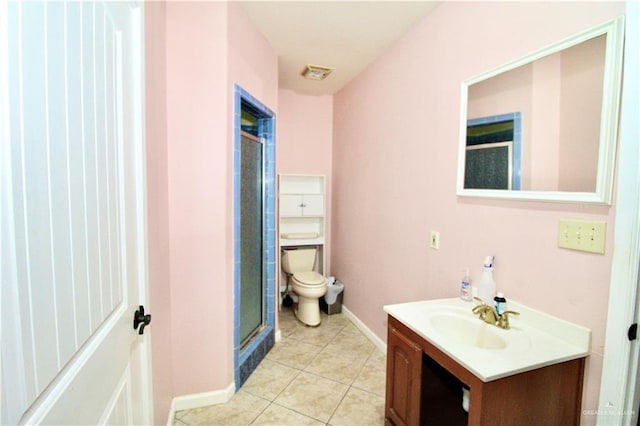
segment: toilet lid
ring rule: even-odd
[[[325,279],[323,275],[313,271],[307,272],[298,272],[293,274],[294,279],[302,284],[309,285],[317,285],[325,283]]]

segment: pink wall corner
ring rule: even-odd
[[[167,2],[166,7],[166,75],[170,240],[170,271],[171,293],[164,296],[171,298],[172,316],[172,356],[174,396],[224,389],[233,381],[232,332],[232,278],[228,258],[228,187],[231,183],[228,111],[227,106],[227,4],[222,2]]]
[[[430,298],[456,297],[464,267],[469,266],[473,279],[479,280],[482,260],[488,253],[496,256],[495,273],[498,289],[514,300],[592,329],[592,354],[589,359],[583,408],[596,410],[600,383],[606,322],[614,220],[614,207],[463,198],[456,196],[456,169],[459,134],[461,81],[624,13],[624,3],[577,3],[443,2],[408,34],[334,98],[332,246],[332,272],[345,283],[344,304],[380,338],[385,339],[386,320],[383,305]],[[564,217],[608,221],[607,254],[596,255],[557,248],[557,220]],[[440,250],[429,248],[429,230],[440,231]]]
[[[229,17],[228,37],[229,43],[228,57],[229,75],[229,93],[232,93],[234,83],[239,85],[276,114],[278,110],[278,58],[265,37],[256,29],[247,16],[239,2],[228,3]],[[233,112],[233,98],[229,104],[230,118]]]
[[[326,200],[325,261],[325,275],[331,274],[331,240],[332,162],[333,116],[333,95],[317,96],[303,95],[287,89],[279,89],[279,111],[277,123],[276,154],[276,166],[278,174],[317,174],[326,176]]]
[[[163,2],[145,3],[145,64],[147,72],[145,82],[146,106],[147,190],[149,300],[148,311],[153,313],[153,325],[150,329],[152,348],[152,364],[154,407],[154,417],[156,425],[164,422],[170,409],[173,396],[173,373],[171,354],[171,299],[166,295],[170,294],[169,241],[168,164],[167,152],[166,109],[165,89],[166,85],[165,64],[165,8]]]

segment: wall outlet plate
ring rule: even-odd
[[[587,221],[581,220],[561,219],[559,223],[558,232],[558,247],[601,254],[605,254],[606,236],[606,222],[600,221]]]
[[[431,231],[430,238],[430,247],[434,249],[439,249],[439,232],[437,231]]]

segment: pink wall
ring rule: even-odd
[[[533,190],[543,190],[556,191],[560,190],[559,184],[560,176],[560,156],[559,149],[560,145],[561,111],[561,77],[558,71],[561,67],[561,59],[559,55],[551,55],[536,62],[532,67],[532,97],[531,108],[530,123],[531,131],[530,138],[537,142],[530,144],[524,143],[530,150],[530,157],[529,162],[531,170],[529,174],[530,180],[528,185],[523,185],[522,189]],[[592,192],[596,190],[594,185]]]
[[[332,161],[333,105],[333,96],[314,96],[302,95],[288,89],[279,89],[279,106],[277,122],[276,159],[277,174],[318,174],[326,176],[326,207],[327,215],[326,219],[325,266],[325,275],[331,274],[330,256],[331,250],[331,237]]]
[[[595,107],[602,104],[602,92],[591,88],[596,87],[602,87],[604,72],[604,63],[599,59],[605,57],[606,43],[606,37],[600,37],[581,44],[562,55],[562,65],[563,81],[567,81],[561,96],[562,102],[561,116],[563,124],[560,128],[560,140],[571,142],[566,145],[562,143],[560,157],[563,171],[559,190],[566,191],[591,191],[596,187],[598,155],[598,146],[600,130],[599,121],[600,109]],[[578,103],[584,107],[577,111],[574,106],[573,101]],[[584,169],[595,171],[589,175],[584,173]],[[572,126],[563,126],[568,122]],[[566,102],[568,98],[571,102]]]
[[[474,280],[480,277],[482,259],[489,254],[496,255],[495,276],[499,290],[512,299],[590,328],[593,333],[592,353],[587,366],[584,409],[596,409],[602,364],[612,247],[614,207],[464,198],[455,196],[461,81],[623,13],[624,3],[484,2],[445,2],[334,98],[332,272],[346,284],[344,304],[383,340],[386,335],[386,319],[382,307],[387,304],[433,298],[457,296],[464,266],[469,266]],[[608,221],[607,255],[576,252],[557,248],[558,219],[567,217]],[[429,248],[430,230],[440,231],[440,250]]]
[[[154,374],[155,423],[165,422],[171,399],[177,396],[226,389],[233,381],[233,197],[233,85],[237,83],[273,110],[277,111],[277,58],[266,41],[250,24],[238,4],[219,2],[170,2],[147,4],[145,11],[147,70],[147,105],[150,295],[154,318],[152,331]]]
[[[257,31],[246,15],[239,2],[229,2],[228,6],[229,12],[229,25],[228,29],[229,45],[228,53],[229,63],[229,86],[232,91],[234,83],[239,85],[275,113],[278,109],[278,62],[276,54],[262,34]],[[229,113],[233,112],[232,101],[229,105]],[[231,114],[228,119],[233,119]]]
[[[148,266],[150,289],[148,311],[153,314],[153,326],[149,328],[152,346],[152,363],[154,406],[154,416],[157,424],[165,420],[171,404],[173,384],[173,371],[171,359],[171,299],[167,296],[171,291],[169,276],[169,218],[167,152],[166,111],[165,34],[165,3],[155,2],[145,4],[145,60],[147,69],[146,82],[146,103],[147,193],[148,223]]]
[[[228,145],[229,131],[227,104],[228,89],[226,63],[227,59],[227,7],[225,3],[188,3],[168,2],[166,6],[166,46],[167,118],[170,224],[170,270],[172,317],[172,356],[174,396],[223,388],[232,381],[232,353],[227,348],[232,346],[232,279],[228,262],[228,215],[229,205],[227,193],[231,173],[229,160],[231,149]],[[202,336],[216,336],[209,339]]]

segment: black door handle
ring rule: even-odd
[[[140,336],[144,333],[144,329],[151,321],[151,314],[145,314],[144,310],[144,306],[140,305],[138,310],[134,312],[133,328],[137,330],[140,325],[139,332]]]

